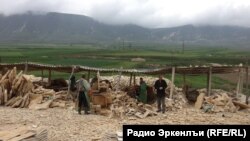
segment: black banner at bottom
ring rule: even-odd
[[[192,139],[193,141],[197,140],[201,141],[207,140],[211,141],[218,140],[225,140],[246,141],[250,141],[250,125],[123,125],[123,141],[140,140],[155,140],[160,141],[162,140],[175,141],[179,139]]]

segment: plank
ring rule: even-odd
[[[17,90],[16,89],[18,88],[22,81],[23,77],[19,77],[17,80],[17,82],[15,82],[13,89]]]
[[[8,141],[21,141],[27,138],[35,136],[37,134],[33,131],[28,131],[28,132],[17,137],[11,139]]]
[[[24,71],[20,71],[16,76],[12,83],[13,87],[14,86],[21,76],[23,72]]]
[[[3,80],[5,80],[10,72],[10,70],[9,70],[5,73],[4,77],[3,75],[0,81],[1,84]]]
[[[23,108],[24,107],[27,100],[28,100],[28,95],[30,94],[26,94],[22,99],[23,99],[21,105],[20,103],[20,108]]]
[[[27,108],[28,108],[28,107],[30,103],[30,94],[28,94],[28,97],[26,101],[25,102],[24,107]]]
[[[171,100],[173,96],[174,86],[175,72],[175,67],[172,67],[172,74],[171,87],[170,94],[170,98]]]
[[[5,140],[9,140],[22,134],[24,134],[29,130],[25,127],[21,127],[16,129],[11,130],[11,132],[10,132],[5,135],[0,137],[0,140],[7,141]]]
[[[15,108],[19,107],[23,100],[20,96],[20,99],[19,99],[10,107]]]
[[[250,106],[246,104],[236,101],[233,101],[234,105],[238,106],[243,109],[250,108]]]
[[[41,110],[48,109],[53,101],[53,99],[52,99],[50,100],[49,100],[41,104],[33,104],[31,108],[31,109],[36,110]]]
[[[8,100],[8,97],[7,90],[4,90],[4,102],[5,104]]]
[[[195,103],[195,107],[196,109],[200,109],[202,106],[204,100],[205,94],[206,93],[200,93],[198,97],[197,98],[196,102]]]

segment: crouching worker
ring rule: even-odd
[[[89,99],[88,92],[90,89],[90,85],[86,79],[85,80],[86,76],[83,74],[81,78],[77,81],[78,99],[78,113],[81,114],[82,107],[84,106],[84,110],[85,114],[89,114],[90,107],[90,103]]]

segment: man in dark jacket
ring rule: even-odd
[[[162,75],[160,75],[159,78],[160,79],[156,81],[154,87],[156,89],[157,95],[157,102],[158,108],[157,112],[161,112],[162,110],[162,113],[165,113],[165,95],[166,97],[165,89],[167,88],[167,84],[165,80],[164,81]]]

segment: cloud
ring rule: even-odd
[[[201,25],[206,25],[210,24],[215,25],[234,25],[250,27],[250,18],[248,18],[250,13],[250,1],[248,0],[175,0],[105,0],[97,1],[91,0],[0,0],[0,13],[8,15],[23,13],[28,11],[43,12],[59,12],[77,14],[86,15],[94,18],[99,21],[110,24],[136,24],[147,27],[170,27],[188,24]]]

